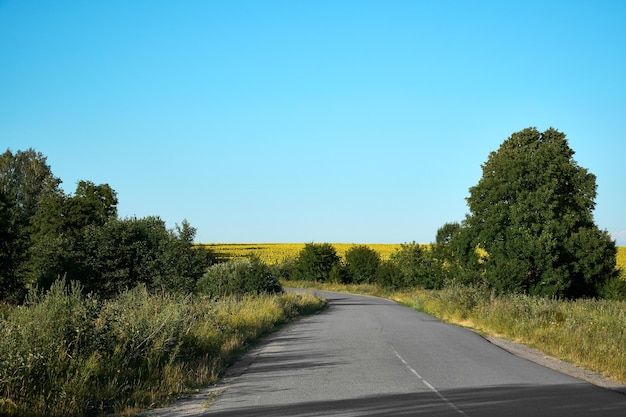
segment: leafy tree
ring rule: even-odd
[[[592,213],[595,206],[596,188],[595,176],[577,164],[564,134],[551,128],[542,133],[533,128],[528,128],[514,134],[502,143],[498,151],[492,152],[482,168],[483,174],[477,185],[470,188],[470,195],[467,200],[470,211],[463,226],[463,231],[454,238],[456,247],[463,249],[465,261],[476,260],[475,253],[479,253],[478,262],[473,263],[484,268],[484,278],[491,287],[502,292],[523,292],[540,295],[574,297],[595,295],[604,282],[612,276],[615,266],[615,245],[606,232],[600,231],[594,223]]]
[[[322,282],[330,280],[331,276],[331,271],[340,264],[340,258],[337,254],[333,246],[327,243],[317,244],[313,243],[309,243],[301,250],[296,259],[293,272],[295,279],[310,281]]]
[[[11,227],[10,206],[9,208],[10,203],[6,195],[0,189],[0,300],[7,294],[16,292],[14,288],[8,288],[12,281],[6,278],[11,274],[10,269],[11,261],[10,257],[11,253],[11,247],[13,239]]]
[[[216,263],[217,259],[214,252],[203,246],[198,246],[194,245],[194,240],[196,233],[196,229],[191,226],[185,219],[181,225],[176,225],[174,230],[170,230],[168,242],[164,249],[163,257],[164,263],[164,273],[152,282],[152,287],[164,290],[187,293],[193,292],[197,282],[203,275],[208,267]]]
[[[162,282],[162,275],[166,269],[166,265],[162,250],[167,246],[170,236],[163,221],[157,217],[118,219],[108,222],[102,226],[94,225],[86,228],[82,250],[84,254],[84,263],[86,267],[80,280],[87,291],[97,292],[107,297],[112,296],[125,289],[134,287],[141,283],[149,287],[154,282]]]
[[[186,221],[174,230],[168,230],[163,220],[155,216],[143,218],[114,219],[101,226],[92,225],[85,228],[83,242],[81,247],[83,272],[79,279],[87,291],[96,292],[105,297],[110,297],[127,288],[131,288],[144,283],[151,291],[166,291],[189,292],[194,290],[197,282],[203,275],[207,267],[215,263],[215,255],[207,249],[194,247],[193,242],[195,231]]]
[[[452,223],[446,223],[441,227],[437,230],[436,239],[436,245],[441,246],[447,245],[451,242],[455,235],[461,228],[461,224],[454,222]]]
[[[2,255],[0,255],[0,299],[7,299],[17,302],[21,302],[26,292],[26,282],[25,265],[31,244],[31,220],[38,209],[39,202],[43,198],[59,194],[59,188],[60,180],[54,176],[46,161],[46,157],[32,149],[13,153],[9,150],[0,155],[0,191],[2,198],[0,211],[2,218]]]
[[[351,247],[345,254],[345,266],[346,272],[349,282],[360,283],[372,283],[376,281],[376,277],[377,271],[381,263],[380,255],[375,250],[364,245]]]
[[[86,272],[85,257],[83,251],[84,229],[89,226],[102,226],[108,221],[117,217],[117,201],[116,194],[108,184],[96,185],[87,181],[79,181],[74,196],[68,196],[61,193],[52,194],[40,199],[36,213],[31,217],[31,244],[27,264],[29,272],[29,282],[37,284],[41,288],[49,288],[55,280],[62,276],[66,277],[70,280],[81,280]]]

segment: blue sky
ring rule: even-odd
[[[171,227],[185,219],[198,229],[197,242],[338,242],[371,243],[432,242],[443,223],[464,220],[468,189],[480,180],[482,163],[512,133],[533,125],[542,131],[552,126],[567,134],[577,162],[597,176],[596,224],[612,233],[619,245],[626,245],[626,187],[623,182],[626,147],[626,1],[604,1],[310,1],[61,1],[0,0],[0,147],[14,151],[31,147],[44,154],[67,192],[73,192],[79,179],[108,184],[118,192],[120,216],[159,215]]]

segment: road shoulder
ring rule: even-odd
[[[578,367],[570,363],[552,357],[538,350],[522,344],[505,339],[491,336],[485,336],[485,339],[497,346],[517,356],[562,373],[585,381],[600,387],[619,392],[626,395],[626,387],[620,383],[604,376]]]

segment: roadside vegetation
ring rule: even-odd
[[[177,293],[153,294],[142,284],[111,299],[103,300],[83,295],[83,288],[77,283],[69,285],[63,280],[55,282],[48,291],[31,292],[24,304],[4,311],[0,326],[0,415],[17,416],[69,416],[102,415],[115,411],[116,415],[129,415],[142,409],[162,404],[215,382],[231,361],[261,335],[300,315],[309,314],[322,308],[325,302],[310,295],[284,294],[213,298]]]
[[[623,247],[618,250],[608,234],[594,225],[595,176],[575,163],[564,134],[552,129],[542,132],[531,128],[512,134],[483,165],[483,176],[467,197],[469,212],[464,221],[441,225],[432,244],[404,243],[382,253],[375,245],[303,243],[294,254],[276,253],[277,246],[243,244],[231,253],[222,246],[194,244],[195,229],[185,221],[171,231],[159,217],[118,218],[116,193],[107,185],[81,181],[72,195],[62,192],[43,155],[32,150],[0,154],[0,416],[64,416],[124,414],[158,405],[215,380],[234,356],[261,334],[294,317],[322,309],[325,302],[309,295],[283,294],[281,283],[294,287],[321,288],[386,296],[449,321],[538,347],[546,352],[626,383],[626,354],[623,349],[626,332],[626,286]]]
[[[129,415],[142,409],[160,405],[215,381],[228,364],[257,338],[285,322],[323,308],[324,301],[309,295],[285,294],[269,266],[254,258],[222,263],[212,251],[194,244],[195,230],[185,221],[171,231],[159,217],[118,218],[116,193],[106,184],[97,185],[87,181],[79,181],[75,193],[68,195],[59,189],[60,180],[54,176],[43,155],[31,150],[15,152],[6,151],[0,158],[0,416],[64,416]]]

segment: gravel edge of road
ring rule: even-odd
[[[557,359],[546,354],[537,349],[530,347],[526,345],[501,338],[490,336],[482,336],[491,343],[517,356],[562,373],[590,383],[600,387],[621,393],[626,395],[626,387],[620,383],[604,376],[588,370],[580,368],[570,363]]]

